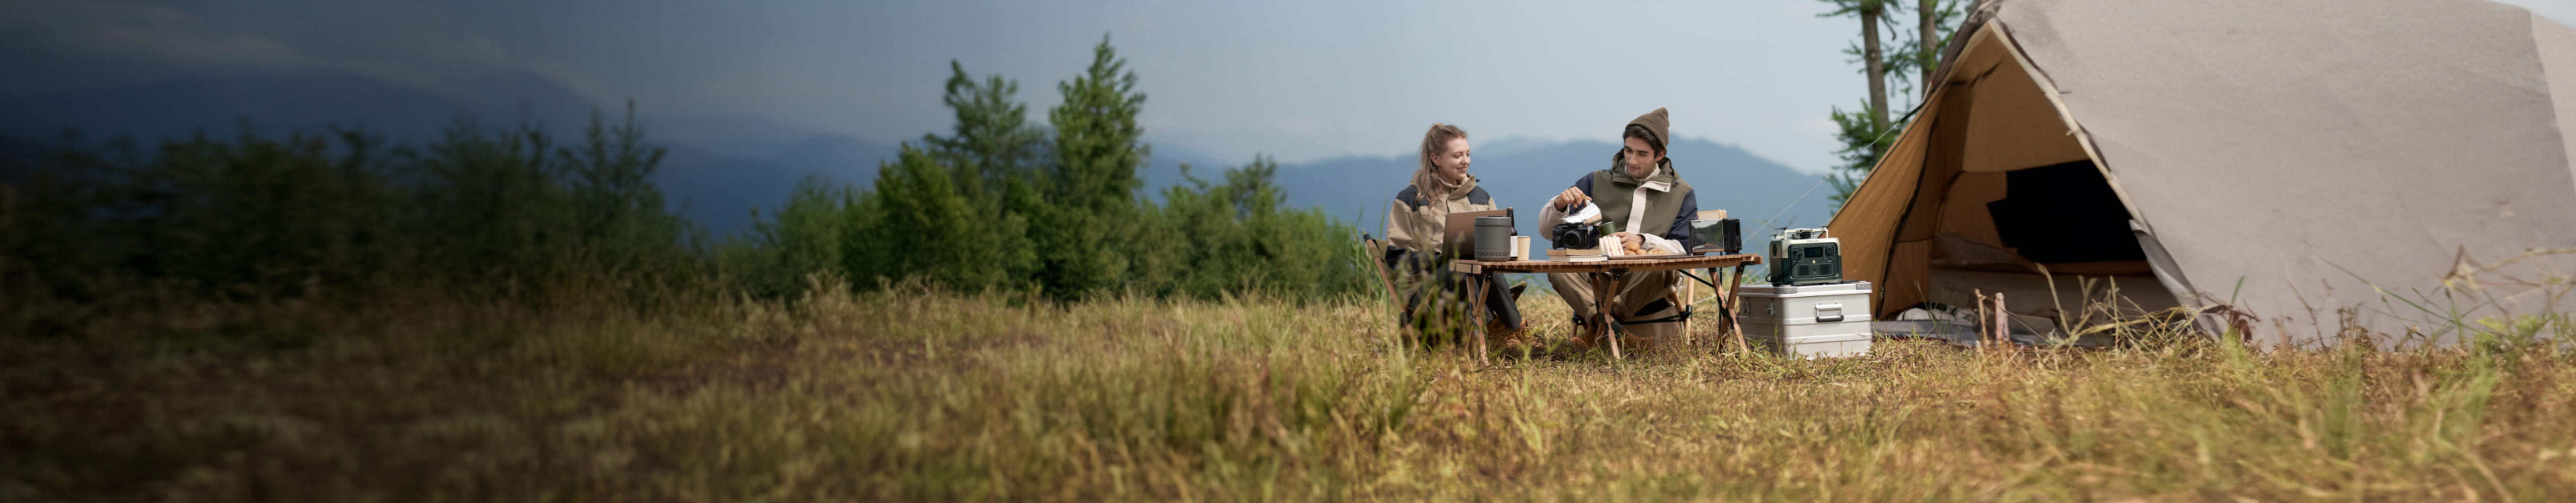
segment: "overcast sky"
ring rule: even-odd
[[[1431,122],[1457,123],[1477,138],[1612,139],[1625,120],[1657,107],[1670,107],[1675,134],[1732,143],[1799,169],[1817,171],[1834,162],[1828,109],[1859,103],[1865,86],[1840,51],[1854,40],[1856,21],[1815,17],[1826,5],[1808,0],[1659,2],[1161,1],[928,1],[922,2],[625,0],[405,2],[360,0],[210,1],[0,0],[0,38],[10,49],[73,52],[104,58],[159,58],[205,64],[331,67],[429,86],[450,75],[508,68],[543,74],[603,103],[633,97],[652,115],[755,117],[883,142],[902,141],[949,125],[938,96],[952,58],[977,75],[996,73],[1018,80],[1036,121],[1058,100],[1055,85],[1087,64],[1090,47],[1108,33],[1150,97],[1142,120],[1158,144],[1195,150],[1229,163],[1267,152],[1288,163],[1341,155],[1387,155],[1408,151]],[[2576,20],[2576,0],[2511,0],[2559,21]]]

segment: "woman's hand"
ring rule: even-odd
[[[1569,187],[1556,196],[1551,202],[1562,212],[1572,207],[1589,201],[1590,197],[1582,192],[1579,188]]]

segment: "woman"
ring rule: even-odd
[[[1667,110],[1660,108],[1634,119],[1623,127],[1621,150],[1612,157],[1612,167],[1585,174],[1548,203],[1540,215],[1541,221],[1556,224],[1588,204],[1599,208],[1598,218],[1590,222],[1557,225],[1549,237],[1558,248],[1592,248],[1605,235],[1618,238],[1623,246],[1676,253],[1696,246],[1688,224],[1698,211],[1695,193],[1689,183],[1682,180],[1666,153],[1669,120]],[[1688,310],[1669,301],[1683,279],[1675,270],[1629,274],[1609,306],[1616,323],[1638,339],[1633,342],[1623,339],[1622,346],[1651,347],[1659,342],[1677,341]],[[1557,273],[1548,278],[1573,311],[1576,325],[1588,331],[1576,340],[1577,345],[1589,345],[1604,327],[1589,326],[1596,313],[1592,278],[1581,274]]]
[[[1389,207],[1386,232],[1391,246],[1384,258],[1394,270],[1405,272],[1416,279],[1433,279],[1445,288],[1436,295],[1453,300],[1432,304],[1433,313],[1416,313],[1425,309],[1422,292],[1412,295],[1403,308],[1405,325],[1433,333],[1443,332],[1431,324],[1454,319],[1455,311],[1435,310],[1440,307],[1463,305],[1464,280],[1430,266],[1447,257],[1440,256],[1446,218],[1451,213],[1497,209],[1488,193],[1478,185],[1478,180],[1467,173],[1472,163],[1471,151],[1466,132],[1455,126],[1435,123],[1428,129],[1420,147],[1417,168],[1407,186],[1398,192]],[[1509,339],[1525,327],[1511,296],[1496,288],[1487,299],[1489,336]]]

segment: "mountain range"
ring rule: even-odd
[[[0,175],[21,176],[43,146],[57,145],[67,129],[93,139],[120,135],[145,140],[183,137],[200,132],[220,138],[239,133],[246,119],[262,135],[321,131],[329,125],[359,125],[400,145],[437,138],[461,117],[476,117],[484,128],[531,122],[559,135],[577,135],[595,109],[617,116],[619,104],[597,104],[543,77],[527,73],[488,75],[439,92],[326,69],[292,71],[215,73],[136,84],[0,96],[0,169]],[[649,136],[668,150],[655,179],[674,208],[720,237],[749,229],[755,209],[774,210],[804,176],[817,173],[835,182],[865,187],[872,183],[880,162],[893,159],[900,150],[894,144],[741,116],[657,116],[648,102],[637,107]],[[1788,224],[1821,225],[1830,211],[1818,180],[1729,144],[1687,138],[1669,147],[1678,171],[1697,188],[1702,209],[1728,209],[1751,232]],[[1292,207],[1316,207],[1371,234],[1383,234],[1385,207],[1413,171],[1413,155],[1339,157],[1281,166],[1276,179]],[[1501,205],[1527,209],[1529,214],[1579,176],[1604,167],[1617,147],[1608,140],[1540,141],[1507,138],[1480,144],[1470,171]],[[1149,199],[1184,179],[1179,166],[1193,165],[1192,175],[1211,180],[1250,159],[1223,161],[1179,145],[1157,145],[1149,165],[1141,174]],[[1538,235],[1534,218],[1524,218],[1523,234]]]

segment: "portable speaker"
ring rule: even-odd
[[[1690,222],[1692,232],[1701,244],[1695,251],[1705,252],[1714,251],[1724,254],[1742,253],[1742,241],[1739,220],[1730,218],[1709,220],[1694,220]]]

